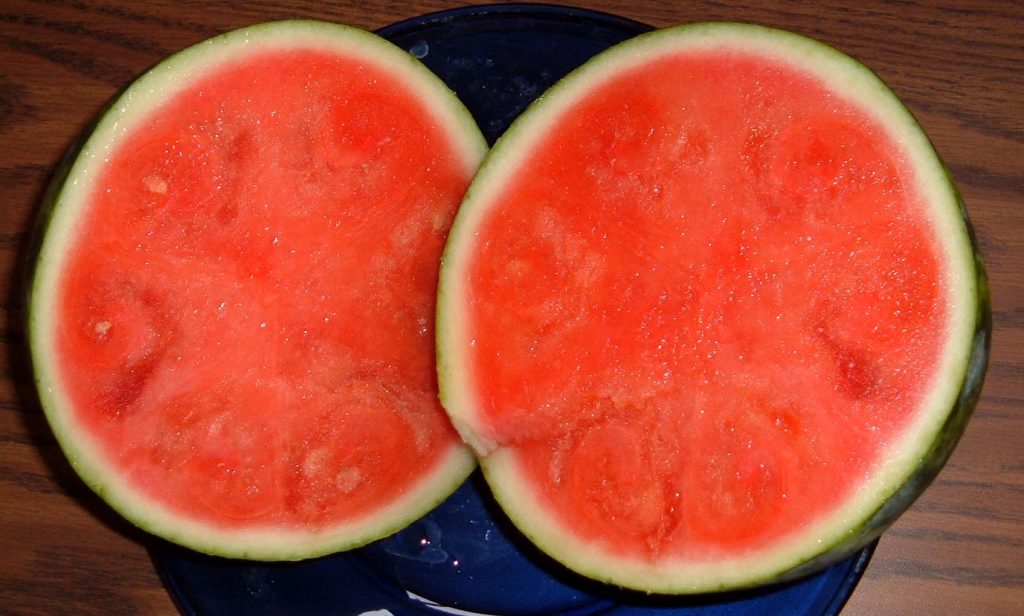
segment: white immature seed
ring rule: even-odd
[[[168,189],[168,183],[162,177],[155,175],[148,175],[143,180],[143,184],[150,192],[158,194],[166,194]]]

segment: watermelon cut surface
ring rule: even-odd
[[[512,125],[485,159],[456,218],[443,260],[438,303],[438,363],[443,403],[463,437],[474,447],[495,496],[517,526],[545,552],[586,576],[647,592],[692,593],[748,586],[796,577],[842,558],[877,537],[928,484],[951,452],[977,399],[987,357],[989,310],[984,275],[957,191],[923,132],[897,98],[866,68],[830,47],[793,34],[742,24],[697,24],[640,36],[596,57],[553,88]]]
[[[48,418],[70,461],[86,482],[123,515],[146,530],[195,549],[226,556],[265,559],[298,559],[356,546],[395,531],[432,508],[460,484],[476,464],[438,404],[434,354],[434,307],[438,260],[455,211],[486,147],[470,115],[442,82],[406,53],[368,32],[317,22],[278,22],[235,31],[189,48],[158,65],[124,91],[105,113],[48,195],[47,222],[30,297],[30,338],[39,391]]]

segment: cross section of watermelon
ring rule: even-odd
[[[793,34],[740,24],[697,24],[644,35],[597,56],[557,85],[513,124],[484,161],[456,218],[442,264],[438,318],[438,362],[443,403],[463,437],[473,445],[499,502],[517,525],[548,554],[589,577],[649,592],[689,593],[747,586],[798,576],[841,558],[869,542],[909,506],[946,461],[977,399],[987,357],[990,312],[984,276],[957,191],[924,133],[902,104],[868,69],[830,47]]]
[[[399,529],[434,506],[459,485],[476,464],[438,404],[434,355],[434,305],[438,262],[452,218],[486,146],[471,116],[444,84],[411,56],[374,35],[339,25],[296,21],[261,25],[225,34],[173,55],[132,84],[111,104],[56,181],[46,201],[46,225],[30,296],[30,342],[42,404],[60,444],[85,481],[124,516],[147,530],[192,548],[226,556],[265,559],[299,559],[359,545]]]

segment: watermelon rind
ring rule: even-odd
[[[182,50],[157,64],[117,94],[58,166],[42,202],[35,239],[37,247],[27,290],[27,334],[36,387],[46,417],[59,444],[74,470],[92,490],[125,518],[147,532],[192,549],[219,556],[259,560],[300,560],[356,547],[398,531],[433,508],[455,490],[477,466],[472,452],[456,443],[433,470],[385,507],[343,524],[321,529],[216,526],[172,512],[142,495],[125,482],[110,463],[105,452],[76,421],[67,392],[59,379],[53,337],[58,316],[55,298],[67,246],[76,238],[89,186],[100,173],[107,157],[151,110],[223,64],[261,51],[284,48],[336,51],[398,78],[421,100],[452,141],[452,149],[471,173],[487,150],[486,143],[473,118],[450,89],[413,56],[377,35],[346,25],[308,20],[292,20],[259,24],[225,33]]]
[[[519,529],[544,552],[576,572],[599,581],[651,593],[688,594],[752,587],[803,576],[844,558],[876,539],[925,489],[951,454],[978,400],[987,364],[991,326],[988,288],[981,259],[960,195],[931,142],[905,105],[870,69],[833,47],[795,33],[745,23],[698,23],[672,27],[638,36],[599,54],[556,84],[518,118],[488,153],[467,193],[451,231],[442,262],[437,313],[438,370],[442,402],[457,429],[479,455],[481,467],[500,505]],[[626,556],[579,538],[541,506],[509,450],[503,449],[481,419],[473,383],[472,340],[466,312],[474,301],[467,287],[469,260],[490,207],[526,162],[537,143],[550,134],[568,108],[610,77],[671,52],[704,49],[749,51],[791,64],[821,80],[826,87],[878,118],[908,158],[918,181],[916,188],[931,208],[930,217],[944,253],[950,302],[949,333],[938,369],[915,420],[884,454],[880,465],[841,508],[765,549],[695,561],[652,562]]]

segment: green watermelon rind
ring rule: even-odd
[[[960,195],[935,149],[909,110],[874,73],[857,61],[825,44],[794,33],[743,23],[699,23],[674,27],[641,35],[596,56],[558,83],[519,117],[489,152],[469,189],[451,231],[442,262],[437,315],[438,368],[441,400],[457,429],[480,456],[481,468],[499,503],[520,530],[551,557],[587,577],[623,587],[654,593],[683,594],[719,591],[778,582],[808,574],[857,551],[879,536],[925,490],[951,454],[977,402],[987,364],[991,324],[988,290],[983,265]],[[504,178],[513,176],[536,142],[579,95],[618,69],[638,65],[664,51],[717,43],[750,50],[800,64],[835,90],[872,110],[887,125],[913,161],[924,200],[934,205],[933,218],[950,266],[950,298],[955,298],[945,359],[917,422],[896,444],[864,493],[808,532],[797,532],[771,554],[654,566],[614,555],[614,551],[578,541],[538,506],[512,458],[477,419],[468,351],[472,344],[463,307],[472,303],[461,284],[467,280],[466,261],[490,201],[503,190]]]
[[[216,67],[251,52],[282,47],[327,49],[364,58],[367,63],[400,77],[421,100],[446,130],[468,170],[473,171],[487,150],[486,141],[469,112],[446,85],[413,56],[377,35],[350,26],[310,20],[288,20],[255,25],[222,34],[187,48],[163,60],[115,95],[58,165],[40,206],[31,254],[37,255],[26,280],[26,330],[36,387],[43,410],[58,443],[75,472],[101,498],[128,521],[147,532],[197,551],[224,557],[260,560],[300,560],[354,548],[398,531],[445,500],[476,469],[476,459],[468,449],[455,444],[434,471],[385,508],[344,525],[322,530],[277,530],[270,528],[224,529],[172,512],[144,497],[120,479],[100,448],[67,410],[71,406],[57,376],[50,333],[56,320],[54,301],[57,277],[63,262],[63,248],[75,235],[75,223],[84,203],[82,193],[103,166],[104,153],[112,150],[149,111]]]

